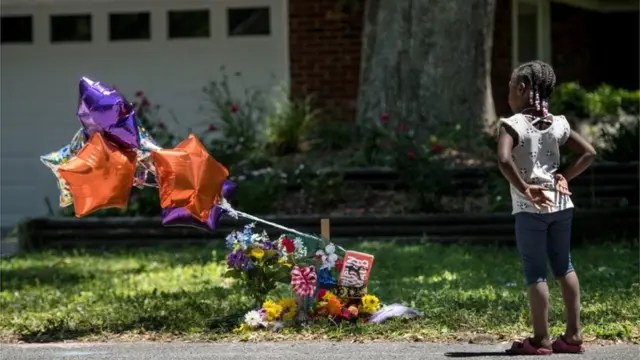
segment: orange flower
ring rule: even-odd
[[[339,300],[335,297],[332,297],[327,300],[327,309],[330,315],[335,316],[341,315],[340,314],[342,310],[342,305]]]

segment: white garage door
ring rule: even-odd
[[[58,194],[54,177],[39,161],[39,156],[59,148],[69,142],[80,125],[75,115],[78,98],[78,79],[84,76],[114,85],[131,100],[136,91],[143,90],[151,101],[177,114],[182,133],[208,120],[197,108],[206,104],[201,89],[210,80],[219,78],[221,66],[226,66],[229,73],[242,72],[244,84],[236,84],[236,90],[250,85],[269,89],[281,82],[288,81],[288,44],[286,0],[206,0],[142,1],[138,0],[106,1],[50,1],[3,0],[2,5],[1,88],[1,174],[1,226],[10,226],[22,218],[46,215],[45,196],[50,199],[56,211]]]

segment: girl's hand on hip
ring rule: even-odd
[[[556,184],[555,185],[556,190],[562,194],[569,195],[573,195],[570,191],[568,186],[568,182],[564,176],[560,174],[556,174],[555,177]]]
[[[545,207],[549,208],[555,206],[555,202],[544,192],[549,190],[539,185],[530,185],[525,189],[524,194],[528,199],[532,203],[536,209],[540,209],[541,207]]]

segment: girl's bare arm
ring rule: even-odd
[[[528,184],[521,178],[511,157],[514,143],[518,141],[518,136],[514,131],[503,126],[501,126],[499,131],[498,152],[498,165],[500,170],[505,177],[516,189],[522,193],[526,190]]]
[[[587,169],[593,162],[596,156],[596,152],[592,145],[587,142],[580,134],[572,130],[571,131],[569,137],[565,144],[566,147],[573,152],[579,155],[575,162],[568,166],[562,173],[566,180],[569,181],[575,178]]]

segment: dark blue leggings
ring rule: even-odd
[[[522,212],[515,214],[516,226],[515,224],[517,246],[522,259],[524,274],[527,285],[547,281],[547,258],[554,276],[561,277],[574,271],[571,261],[570,248],[571,230],[573,214],[573,209],[567,209],[557,212],[541,214]]]

